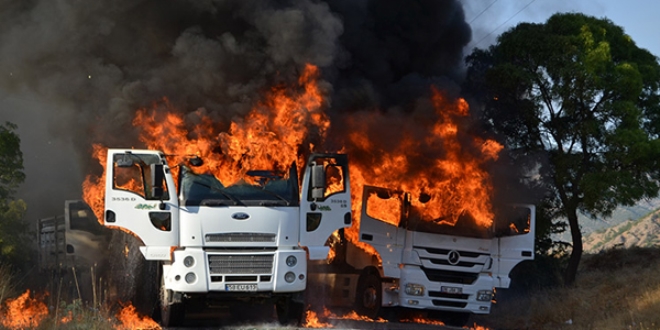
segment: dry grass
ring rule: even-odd
[[[630,329],[640,330],[660,329],[660,269],[660,249],[633,248],[632,249],[608,251],[597,255],[585,256],[575,286],[540,290],[513,298],[500,300],[489,317],[485,318],[483,323],[494,329]]]

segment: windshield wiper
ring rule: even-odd
[[[285,206],[287,206],[291,205],[291,202],[287,199],[280,195],[274,192],[264,189],[260,190],[264,192],[265,192],[280,199],[280,200],[285,202]],[[265,206],[269,206],[267,205],[270,204],[265,201],[260,204],[260,205]]]
[[[236,205],[236,202],[232,200],[226,199],[204,199],[198,204],[201,206],[223,206]]]

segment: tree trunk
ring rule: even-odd
[[[573,210],[570,212],[568,212],[568,220],[570,228],[572,240],[572,250],[567,267],[565,271],[564,278],[564,284],[569,286],[574,284],[578,268],[581,258],[583,251],[583,247],[582,236],[578,220],[577,214],[577,210]]]

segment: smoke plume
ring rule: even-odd
[[[342,145],[342,124],[358,111],[374,111],[412,117],[419,122],[434,119],[429,100],[430,85],[440,86],[453,94],[457,93],[456,83],[461,79],[463,50],[470,40],[471,31],[459,1],[338,0],[334,1],[306,0],[270,1],[244,0],[180,0],[176,1],[126,0],[79,2],[56,0],[36,0],[20,1],[0,0],[0,104],[4,118],[19,125],[28,179],[22,191],[31,208],[61,208],[63,197],[79,198],[81,182],[85,175],[99,170],[90,156],[92,142],[114,147],[142,147],[131,122],[137,109],[151,106],[166,97],[173,107],[189,113],[201,110],[221,127],[227,127],[232,119],[244,116],[259,99],[261,92],[279,83],[295,81],[306,63],[319,66],[329,105],[327,111],[333,122],[330,144]],[[398,138],[392,134],[396,120],[383,120],[380,126],[371,129],[385,141]]]

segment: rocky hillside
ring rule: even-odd
[[[645,247],[660,246],[660,209],[656,208],[640,218],[624,220],[623,222],[607,228],[601,229],[585,235],[584,240],[584,248],[586,253],[596,253],[600,251],[615,248]]]

